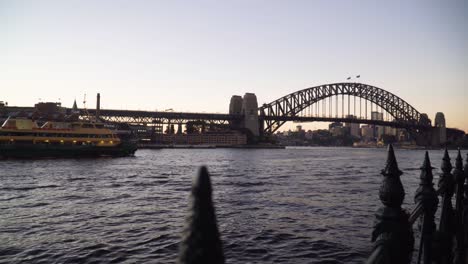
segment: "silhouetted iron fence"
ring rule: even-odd
[[[373,264],[396,263],[411,263],[414,244],[413,225],[419,218],[420,243],[417,252],[417,263],[459,264],[468,263],[466,257],[466,250],[468,215],[468,156],[464,169],[460,151],[458,151],[455,167],[452,175],[452,166],[447,149],[445,151],[441,167],[442,172],[439,177],[438,190],[434,190],[432,168],[427,151],[421,168],[420,183],[415,195],[416,208],[408,215],[401,207],[404,196],[404,190],[400,180],[401,172],[398,167],[393,148],[390,144],[388,151],[388,157],[386,167],[382,172],[384,178],[380,189],[379,196],[383,206],[377,211],[375,224],[372,239],[374,246],[371,254],[366,263]],[[439,195],[441,203],[440,219],[438,229],[436,227],[435,216],[439,202]],[[455,193],[456,205],[453,209],[452,200]]]
[[[372,235],[373,246],[371,254],[365,263],[374,264],[408,264],[413,260],[414,242],[413,225],[419,220],[420,243],[417,252],[417,263],[457,264],[468,263],[466,253],[468,237],[468,153],[464,169],[460,150],[456,159],[455,167],[452,174],[452,166],[447,149],[445,151],[441,166],[442,172],[439,178],[438,189],[434,189],[432,168],[428,152],[426,151],[420,175],[420,183],[414,198],[416,206],[409,214],[402,207],[405,194],[400,178],[403,172],[399,170],[393,147],[389,144],[386,166],[382,171],[383,179],[379,192],[379,197],[383,206],[377,210],[374,228]],[[201,167],[192,185],[190,208],[181,242],[178,263],[184,264],[209,263],[225,263],[222,245],[217,225],[215,211],[212,199],[212,189],[209,174],[206,167]],[[439,203],[439,195],[441,203],[440,223],[437,230],[435,216]],[[455,193],[455,210],[451,203]]]

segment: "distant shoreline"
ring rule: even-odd
[[[154,144],[150,145],[144,144],[146,145],[140,145],[138,149],[218,149],[222,148],[241,149],[275,149],[298,148],[344,148],[367,149],[386,149],[387,146],[306,146],[284,145],[240,145],[236,146],[210,145],[181,145],[159,144]],[[444,148],[429,147],[417,146],[402,146],[394,145],[394,149],[411,150],[443,150]],[[448,150],[456,150],[459,148],[453,147],[447,147]],[[460,148],[460,150],[468,150],[468,148]]]

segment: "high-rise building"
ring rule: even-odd
[[[340,122],[334,122],[330,124],[329,125],[329,130],[333,129],[335,127],[341,127],[344,125]]]
[[[358,123],[345,123],[345,127],[349,128],[350,134],[351,135],[359,138],[361,136],[360,133],[360,127]],[[347,115],[346,118],[353,119],[357,119],[357,117],[353,115]]]
[[[374,132],[374,137],[381,138],[384,133],[384,126],[372,125]],[[371,120],[383,121],[383,111],[382,113],[380,112],[374,111],[372,112],[371,113]]]
[[[329,125],[329,131],[332,135],[333,136],[343,136],[347,134],[349,134],[349,128],[343,126],[343,123],[338,122],[334,122]]]
[[[384,127],[384,134],[387,135],[393,136],[397,136],[397,129],[393,127]]]
[[[383,119],[383,113],[378,112],[374,111],[372,112],[371,113],[371,120],[378,120],[382,121]]]
[[[374,127],[371,125],[363,125],[361,128],[361,135],[363,140],[373,140],[375,137],[374,131]]]

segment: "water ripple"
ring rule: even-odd
[[[297,148],[282,150],[253,150],[231,149],[184,150],[180,149],[150,150],[139,150],[134,158],[18,161],[8,160],[0,163],[3,172],[0,176],[0,257],[0,263],[173,263],[177,256],[179,239],[188,207],[192,178],[198,166],[207,165],[212,175],[214,198],[227,263],[362,263],[372,248],[370,240],[375,211],[380,206],[378,191],[381,180],[380,170],[384,167],[386,154],[384,149],[321,148]],[[397,151],[397,158],[404,173],[402,179],[406,192],[405,208],[413,208],[413,196],[418,184],[419,167],[425,151]],[[430,152],[435,164],[441,159],[443,152]]]

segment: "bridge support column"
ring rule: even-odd
[[[246,93],[243,98],[242,112],[244,116],[244,128],[248,129],[253,135],[253,136],[257,137],[260,135],[259,130],[258,106],[257,98],[255,94],[253,93]]]
[[[241,115],[242,113],[243,101],[242,97],[237,95],[233,95],[231,98],[229,108],[229,114],[232,115]],[[242,121],[238,120],[233,120],[235,121],[230,121],[230,125],[231,129],[238,129],[242,128]]]
[[[264,121],[262,118],[258,120],[259,128],[259,135],[261,138],[265,135],[264,130]]]

